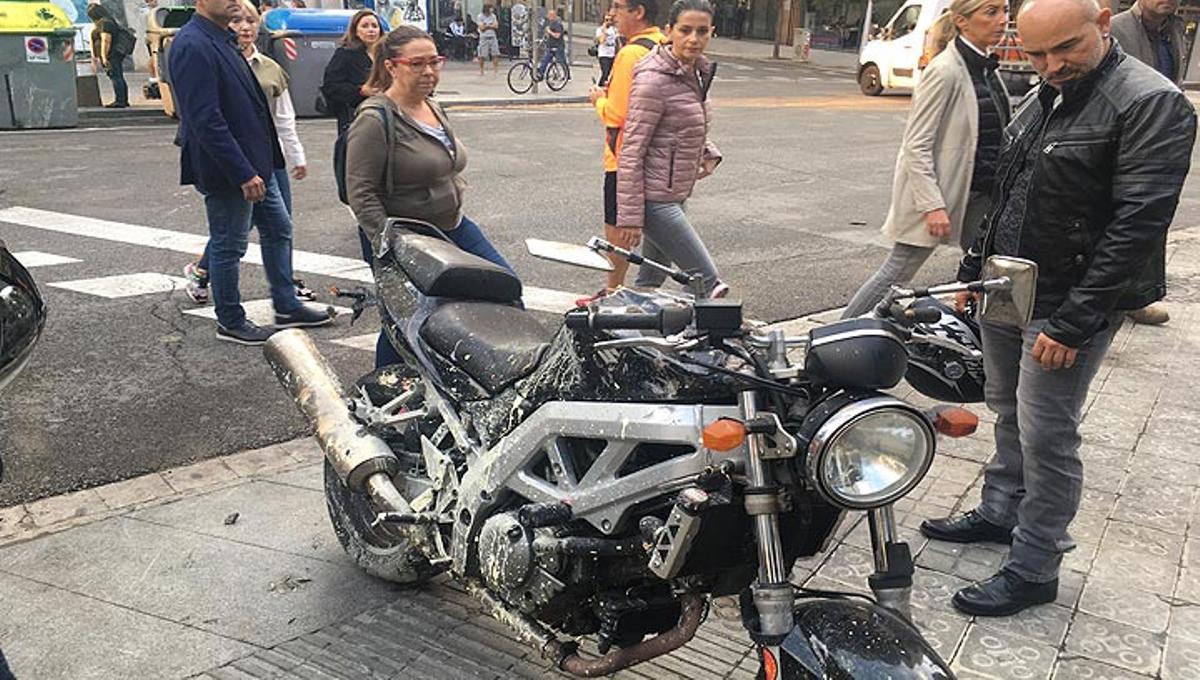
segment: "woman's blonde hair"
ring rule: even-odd
[[[929,40],[932,46],[929,56],[931,58],[941,53],[960,33],[955,20],[959,17],[969,18],[994,0],[953,0],[950,5],[938,18],[930,29]]]
[[[242,9],[246,16],[257,22],[261,21],[261,16],[256,6],[249,0],[242,0]]]

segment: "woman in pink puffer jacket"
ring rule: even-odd
[[[638,230],[643,237],[642,254],[647,258],[703,276],[706,291],[714,297],[724,296],[730,289],[720,281],[712,257],[685,215],[684,204],[697,180],[711,174],[722,157],[707,137],[711,119],[711,108],[707,96],[717,66],[702,56],[712,34],[713,7],[708,0],[677,0],[670,9],[668,43],[657,47],[635,67],[617,173],[618,228]],[[665,274],[642,266],[635,285],[644,288],[655,288],[664,284]],[[631,240],[636,245],[641,238]]]

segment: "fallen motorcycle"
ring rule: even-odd
[[[332,525],[346,552],[369,574],[413,584],[448,570],[496,617],[563,671],[585,677],[603,676],[682,647],[696,634],[712,597],[738,595],[744,627],[757,647],[764,678],[950,678],[954,676],[908,619],[913,564],[908,545],[898,538],[891,506],[920,483],[932,462],[938,433],[960,436],[974,431],[974,415],[948,406],[929,413],[881,391],[897,386],[909,370],[913,346],[934,346],[978,360],[977,349],[930,330],[942,311],[906,301],[965,290],[982,294],[981,315],[989,321],[1019,323],[1032,311],[1033,264],[1011,258],[990,259],[982,281],[921,290],[893,290],[872,317],[833,322],[795,338],[745,322],[740,302],[689,295],[625,291],[565,314],[562,326],[550,332],[519,306],[522,285],[510,272],[460,250],[427,224],[390,223],[375,266],[381,320],[404,362],[363,376],[349,396],[306,334],[296,329],[275,334],[264,350],[278,378],[313,425],[326,457],[325,490]],[[869,583],[874,598],[800,589],[787,580],[795,560],[825,551],[847,512],[867,512],[875,564]],[[695,278],[594,238],[588,247],[530,241],[530,251],[543,258],[599,269],[610,266],[602,251],[660,269],[699,294]],[[584,652],[578,642],[587,636],[596,644]]]

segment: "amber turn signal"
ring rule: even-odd
[[[970,411],[964,408],[952,406],[942,406],[934,409],[931,414],[936,431],[944,435],[955,438],[971,435],[976,431],[978,424],[978,417]]]
[[[711,450],[724,452],[733,450],[743,443],[747,434],[745,426],[740,422],[732,419],[721,418],[704,427],[702,434],[702,441],[705,447]]]

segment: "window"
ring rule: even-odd
[[[916,28],[922,9],[922,5],[910,5],[901,11],[892,23],[890,38],[894,40],[902,37],[910,33]]]

